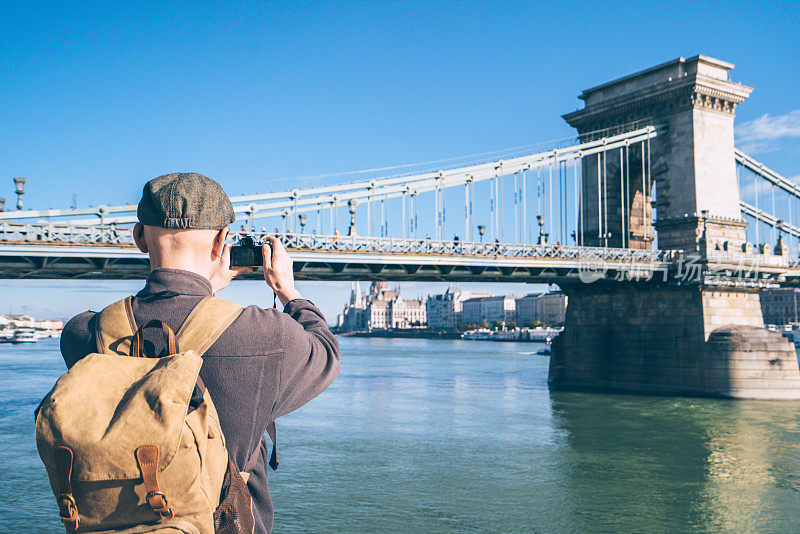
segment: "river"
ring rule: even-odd
[[[521,532],[552,533],[631,532],[800,532],[800,403],[645,397],[589,393],[549,392],[546,386],[548,358],[534,355],[540,344],[408,339],[342,338],[342,372],[335,384],[318,399],[278,421],[281,467],[269,477],[275,508],[275,533],[340,532]],[[32,345],[0,345],[0,532],[64,532],[33,441],[33,410],[64,368],[55,339]]]

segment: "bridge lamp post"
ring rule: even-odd
[[[549,235],[544,233],[544,229],[545,219],[544,215],[537,215],[537,221],[539,229],[538,240],[538,245],[545,245],[547,242],[547,236]]]
[[[0,212],[3,212],[6,200],[4,197],[0,197]]]
[[[482,244],[486,227],[484,226],[486,225],[478,225],[478,232],[480,237],[480,241]]]
[[[307,216],[306,214],[301,214],[298,216],[301,228],[301,235],[302,233],[303,235],[305,226],[306,226]]]
[[[356,227],[355,216],[356,212],[357,200],[356,199],[352,199],[348,201],[348,205],[350,216],[350,227],[348,233],[349,236],[356,236]]]
[[[14,181],[16,189],[16,193],[18,197],[17,205],[16,206],[17,210],[22,210],[22,195],[25,194],[25,184],[27,180],[25,178],[15,177]]]
[[[776,221],[776,227],[778,234],[776,245],[774,251],[776,255],[785,255],[785,247],[783,237],[784,221],[780,219]]]

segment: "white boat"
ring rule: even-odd
[[[544,342],[549,344],[551,341],[563,331],[563,328],[539,328],[535,329],[529,329],[528,332],[529,339],[532,341]]]
[[[17,329],[14,334],[12,338],[11,342],[15,344],[24,343],[36,343],[38,340],[35,331],[31,329]]]
[[[490,329],[479,329],[467,331],[462,334],[462,339],[473,340],[484,340],[491,339],[493,333]]]

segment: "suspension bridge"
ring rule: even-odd
[[[291,251],[297,278],[316,280],[419,280],[555,282],[569,295],[566,328],[553,349],[549,383],[556,388],[597,388],[652,393],[757,398],[800,399],[800,371],[793,345],[763,328],[759,290],[800,283],[800,187],[734,146],[734,114],[753,89],[729,79],[730,63],[701,55],[677,59],[583,91],[584,108],[562,116],[578,133],[576,138],[542,147],[506,151],[484,159],[336,184],[232,197],[237,218],[232,237],[277,235]],[[107,205],[88,208],[8,211],[0,213],[0,278],[135,278],[147,275],[147,258],[132,245],[131,226],[136,222],[135,205]]]
[[[600,262],[604,277],[617,280],[675,276],[677,252],[646,247],[627,239],[624,216],[618,229],[609,226],[608,185],[611,180],[629,188],[631,154],[637,155],[642,190],[654,191],[650,143],[664,126],[631,124],[580,136],[586,141],[542,151],[433,171],[272,193],[232,197],[237,220],[231,235],[234,241],[243,236],[277,235],[292,253],[298,279],[343,279],[556,282],[581,276],[581,262]],[[77,209],[20,210],[0,213],[0,277],[139,279],[148,273],[147,257],[133,246],[132,225],[136,222],[135,205],[105,206]],[[738,150],[735,154],[740,187],[754,199],[740,202],[742,217],[749,219],[755,245],[735,252],[725,243],[715,243],[707,252],[732,274],[742,270],[742,260],[763,276],[752,281],[764,284],[780,279],[784,283],[798,280],[796,261],[800,231],[795,225],[800,187]],[[583,187],[597,187],[600,192],[596,220],[585,222],[586,210],[579,209]],[[598,171],[593,184],[583,178],[582,162],[591,158]],[[642,218],[654,220],[656,201],[641,204]],[[612,155],[629,160],[612,174],[609,163]],[[655,221],[640,236],[656,243]],[[784,239],[777,255],[764,245]],[[620,246],[611,245],[616,231]],[[476,188],[484,206],[476,204]],[[618,211],[627,209],[622,201]]]

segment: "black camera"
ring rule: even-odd
[[[262,248],[260,244],[256,244],[255,240],[252,237],[246,236],[241,238],[237,244],[231,247],[230,254],[230,267],[252,267],[263,266],[263,261]],[[266,242],[269,246],[269,241]]]

